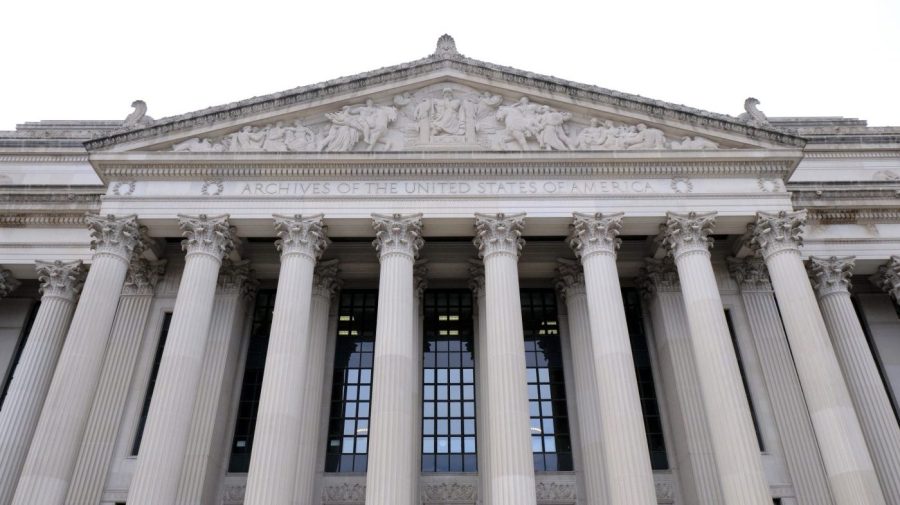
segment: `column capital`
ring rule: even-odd
[[[525,213],[507,214],[503,213],[493,214],[485,214],[475,213],[475,227],[476,233],[473,243],[479,251],[479,256],[483,258],[495,254],[507,254],[516,257],[520,254],[525,242],[521,237],[524,226]]]
[[[686,214],[667,212],[667,220],[663,234],[663,243],[670,251],[672,255],[676,258],[684,254],[701,252],[707,254],[713,244],[713,240],[710,236],[714,228],[717,212],[698,213],[693,211]]]
[[[391,215],[377,214],[372,214],[374,228],[377,236],[372,243],[381,259],[389,255],[396,254],[405,255],[414,259],[417,258],[419,249],[425,244],[422,235],[422,213],[404,215],[396,213]]]
[[[855,256],[846,256],[842,257],[834,256],[829,257],[810,257],[810,261],[808,265],[808,270],[813,286],[819,299],[831,294],[842,293],[848,293],[851,286],[851,281],[855,260]]]
[[[750,256],[743,258],[738,258],[730,257],[726,259],[727,265],[729,272],[742,291],[772,291],[772,287],[771,282],[767,268],[763,259],[757,256]]]
[[[416,261],[414,265],[413,276],[414,295],[417,299],[421,299],[424,294],[424,292],[427,288],[428,283],[427,276],[428,272],[427,259],[421,259]]]
[[[615,256],[622,241],[618,236],[621,230],[623,213],[607,214],[598,213],[592,214],[574,212],[568,243],[577,257],[586,258],[597,253]]]
[[[143,247],[142,238],[144,234],[135,214],[120,217],[110,214],[102,216],[87,213],[85,220],[91,236],[91,246],[95,254],[109,254],[128,262],[134,252],[139,252]]]
[[[217,287],[219,291],[227,293],[238,293],[244,298],[249,300],[254,297],[260,282],[255,278],[254,271],[250,265],[250,260],[233,261],[226,258],[222,262],[217,279]]]
[[[571,296],[582,295],[586,293],[585,281],[583,267],[579,261],[563,258],[558,258],[557,263],[555,285],[561,296],[565,299]]]
[[[86,270],[81,260],[65,262],[57,260],[52,262],[37,260],[36,267],[40,289],[43,297],[56,297],[74,301],[83,286]]]
[[[644,266],[641,269],[638,279],[638,283],[645,298],[649,298],[658,293],[663,292],[679,292],[681,288],[677,270],[673,259],[670,255],[660,259],[646,258]]]
[[[0,298],[4,298],[14,291],[21,283],[15,278],[10,270],[6,269],[0,269]]]
[[[320,296],[329,299],[337,293],[342,286],[342,281],[338,276],[340,271],[338,258],[319,262],[314,269],[313,284],[313,295]]]
[[[228,215],[208,216],[204,214],[197,216],[191,216],[179,214],[179,225],[182,230],[182,247],[187,255],[196,254],[207,254],[220,260],[235,248],[235,228],[230,225]]]
[[[802,236],[807,218],[807,210],[792,212],[781,211],[777,213],[758,212],[751,242],[752,247],[760,250],[765,259],[782,252],[792,251],[798,253],[803,241]]]
[[[891,295],[895,301],[900,301],[900,256],[891,256],[890,260],[884,265],[879,266],[878,272],[870,277],[870,281],[875,285]]]
[[[125,280],[123,287],[123,294],[128,295],[152,295],[158,282],[164,275],[167,262],[166,260],[151,261],[141,257],[136,256],[132,258]]]
[[[327,236],[327,227],[323,223],[323,214],[304,216],[298,214],[292,216],[274,215],[276,234],[279,238],[275,243],[276,247],[281,253],[282,257],[293,254],[299,254],[310,258],[315,261],[320,258],[325,249],[331,244]]]
[[[469,279],[468,286],[473,292],[477,296],[479,292],[484,290],[485,284],[485,279],[484,264],[480,259],[470,258],[468,261],[468,267]]]

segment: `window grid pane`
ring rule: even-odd
[[[265,365],[270,330],[275,300],[275,290],[267,289],[258,291],[256,299],[243,379],[229,465],[229,473],[244,473],[248,471]]]
[[[532,448],[535,471],[573,471],[572,453],[564,381],[562,356],[559,335],[556,296],[552,289],[524,289],[520,292],[525,343],[526,367],[531,425]]]
[[[472,295],[469,290],[427,290],[424,296],[422,443],[422,472],[477,472],[476,441]]]
[[[147,419],[154,389],[167,337],[172,315],[171,313],[165,313],[161,333],[159,338],[150,376],[147,387],[135,437],[133,441],[131,455],[134,456],[138,455],[143,433]]]
[[[366,472],[367,465],[368,434],[377,309],[377,290],[346,290],[341,293],[338,319],[333,382],[330,406],[330,414],[325,467],[325,472]]]

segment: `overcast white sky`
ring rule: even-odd
[[[723,113],[739,114],[745,97],[756,96],[768,116],[807,115],[838,115],[867,119],[871,126],[900,124],[900,0],[759,0],[748,2],[721,0],[632,0],[576,2],[561,0],[503,2],[475,1],[253,1],[30,1],[6,1],[0,13],[0,129],[13,129],[16,123],[46,119],[124,119],[134,98],[145,99],[154,118],[164,117],[412,60],[430,54],[440,33],[453,34],[460,52],[477,59]]]

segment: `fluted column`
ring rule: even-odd
[[[225,472],[223,452],[229,447],[226,437],[242,339],[245,329],[244,323],[247,309],[254,299],[258,282],[254,277],[249,260],[235,261],[224,259],[219,272],[208,339],[202,367],[202,374],[188,438],[188,444],[177,496],[176,505],[194,505],[212,503]]]
[[[777,214],[759,212],[753,233],[752,244],[761,251],[770,275],[806,401],[817,437],[835,502],[839,505],[880,505],[885,503],[854,407],[799,252],[802,231],[806,218],[806,211],[788,213],[783,211]]]
[[[135,216],[116,217],[111,215],[104,217],[89,215],[85,218],[92,236],[93,260],[60,355],[18,484],[13,501],[14,505],[60,505],[64,502],[96,390],[111,328],[131,257],[142,249],[138,224]]]
[[[642,283],[649,305],[662,385],[665,390],[669,409],[677,472],[682,496],[686,503],[695,504],[720,505],[723,501],[701,390],[677,270],[671,256],[660,260],[648,259],[642,273]]]
[[[601,421],[602,410],[598,401],[598,379],[593,358],[593,350],[588,301],[586,293],[584,274],[581,264],[577,261],[558,259],[557,287],[565,301],[568,317],[576,395],[574,399],[577,403],[579,437],[582,453],[583,467],[581,472],[586,494],[585,503],[591,505],[607,503],[606,464],[604,458]]]
[[[849,290],[855,257],[833,257],[827,258],[811,257],[809,268],[824,320],[853,401],[887,504],[900,504],[900,428],[859,319],[851,300]]]
[[[222,259],[234,246],[234,229],[229,225],[228,216],[179,216],[179,223],[185,238],[181,245],[186,251],[185,264],[153,393],[136,466],[127,501],[131,505],[167,505],[175,502],[186,454],[193,412],[203,370],[202,366],[208,338],[217,281]]]
[[[134,373],[134,368],[146,328],[155,288],[165,269],[166,260],[152,261],[134,256],[127,274],[110,336],[102,371],[73,475],[66,500],[66,505],[96,505],[100,500],[113,453],[123,411]]]
[[[589,321],[590,341],[596,384],[597,422],[581,425],[584,432],[593,429],[599,432],[598,438],[583,451],[586,457],[595,451],[602,451],[609,505],[647,505],[656,503],[655,489],[627,323],[616,264],[616,252],[621,241],[618,237],[623,217],[621,213],[608,215],[575,213],[569,243],[583,266]]]
[[[476,411],[477,449],[478,467],[481,501],[483,505],[491,505],[492,501],[490,497],[491,467],[489,458],[490,452],[486,449],[488,445],[487,441],[489,410],[490,405],[485,401],[486,395],[486,382],[489,373],[485,356],[486,350],[486,324],[487,316],[486,311],[484,265],[480,259],[469,259],[469,288],[472,290],[475,304],[473,314],[475,320],[473,325],[475,345],[476,398],[477,402]]]
[[[767,270],[762,258],[749,257],[741,259],[729,258],[728,267],[740,290],[769,396],[773,406],[773,413],[779,432],[798,505],[825,505],[834,503],[825,473],[820,452],[798,378]]]
[[[265,369],[244,504],[249,505],[288,505],[292,502],[298,459],[297,454],[302,418],[307,416],[305,399],[302,393],[303,383],[306,378],[310,338],[309,333],[310,309],[314,269],[317,260],[329,243],[323,223],[323,215],[309,216],[275,216],[276,232],[280,239],[275,244],[281,251],[281,264],[267,352]]]
[[[10,270],[6,269],[0,269],[0,298],[6,297],[16,289],[21,283],[15,278]]]
[[[487,494],[493,505],[534,505],[536,501],[534,470],[531,447],[523,328],[517,266],[519,254],[524,244],[521,234],[524,227],[524,214],[500,214],[492,215],[476,214],[474,243],[483,259],[485,280],[485,330],[483,336],[485,353],[481,362],[483,370],[490,370],[485,377],[481,404],[490,404],[485,434],[480,439],[486,443],[479,449],[489,451],[486,462],[490,467],[487,472],[489,490]]]
[[[715,213],[692,213],[686,214],[669,213],[665,232],[664,241],[673,255],[680,279],[694,356],[698,376],[724,501],[728,505],[739,504],[770,505],[772,500],[764,475],[750,410],[710,258],[709,247],[712,241],[709,237],[714,225]]]
[[[0,416],[0,504],[7,505],[12,499],[43,405],[75,306],[76,297],[84,280],[85,270],[81,261],[67,262],[52,262],[37,261],[36,265],[42,294],[41,303],[10,383]],[[0,292],[8,292],[15,288],[13,277],[0,274]]]
[[[341,282],[337,276],[339,272],[339,264],[337,259],[319,262],[314,271],[309,327],[309,346],[306,369],[306,378],[303,383],[304,413],[300,422],[296,484],[293,503],[297,505],[311,504],[315,502],[315,485],[318,466],[317,454],[320,447],[319,431],[328,334],[329,314],[332,299],[340,288]]]
[[[422,351],[416,344],[417,340],[414,334],[414,294],[413,277],[414,261],[423,243],[421,214],[405,215],[386,215],[372,214],[376,237],[373,243],[380,260],[380,273],[368,448],[368,467],[366,483],[366,505],[412,505],[416,500],[419,469],[413,456],[421,442],[413,436],[396,437],[398,433],[413,434],[418,431],[414,423],[414,414],[421,406],[415,402],[420,371],[417,367]]]

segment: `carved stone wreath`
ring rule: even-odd
[[[673,191],[677,193],[686,194],[693,192],[693,185],[692,181],[688,178],[682,177],[676,177],[672,179],[670,186]]]
[[[222,180],[217,179],[205,180],[200,190],[203,196],[219,196],[223,193],[224,189],[224,185]]]
[[[129,196],[133,194],[135,190],[136,182],[134,181],[117,181],[112,184],[111,189],[112,193],[117,196]]]

